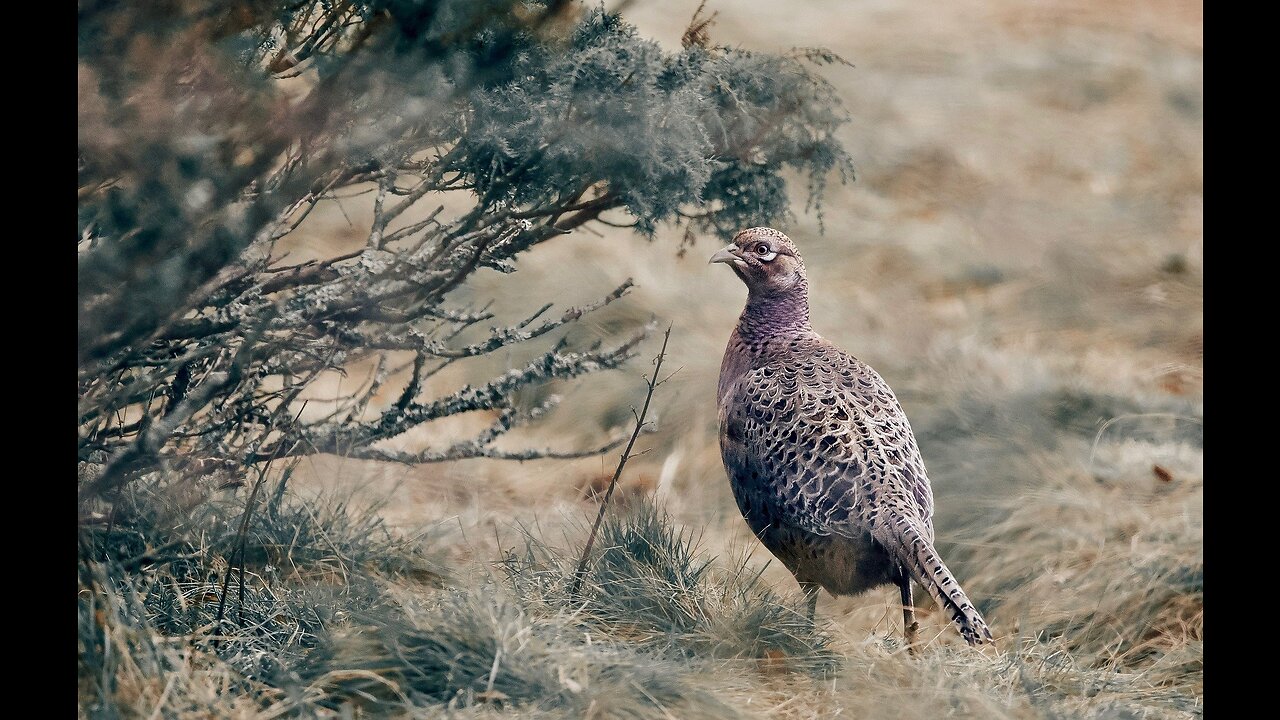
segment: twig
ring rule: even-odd
[[[247,500],[246,505],[237,533],[236,542],[228,559],[228,563],[221,586],[219,601],[213,628],[213,651],[217,651],[220,640],[221,630],[225,609],[225,605],[231,577],[238,564],[243,562],[244,541],[253,505],[270,463],[269,461],[265,467],[259,471],[259,476],[253,487]],[[243,591],[243,573],[240,580],[242,593]]]
[[[368,246],[375,249],[381,249],[383,245],[383,236],[387,222],[383,212],[383,206],[389,187],[394,184],[394,175],[379,177],[377,193],[374,205],[374,219],[368,240]]]
[[[164,553],[184,545],[184,540],[175,540],[154,549],[147,550],[120,563],[122,569],[130,572],[135,571],[145,565],[153,565],[189,557],[199,557],[198,553],[187,554],[165,557]]]
[[[239,620],[243,625],[244,587],[244,558],[246,550],[248,528],[257,496],[275,458],[271,458],[260,471],[246,502],[246,507],[241,519],[236,538],[236,544],[228,558],[229,562],[223,580],[213,632],[214,633],[213,648],[216,653],[218,646],[227,595],[231,576],[234,570],[239,566],[239,591],[240,613]],[[286,479],[294,466],[290,466],[285,472]]]
[[[647,383],[647,393],[642,409],[636,417],[636,423],[632,434],[616,468],[600,506],[598,514],[585,545],[570,588],[570,595],[576,595],[580,587],[595,539],[618,481],[627,461],[631,456],[631,451],[645,423],[645,419],[655,390],[659,382],[658,378],[665,354],[671,330],[670,324],[664,335],[664,340],[659,353],[656,357],[654,371]]]

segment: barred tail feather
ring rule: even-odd
[[[920,583],[941,607],[945,608],[968,644],[975,645],[992,641],[992,635],[988,626],[934,548],[931,542],[925,539],[909,518],[897,517],[891,524],[895,543],[880,542],[890,549],[907,568],[916,581]]]

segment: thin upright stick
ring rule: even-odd
[[[610,500],[636,440],[645,423],[645,419],[655,389],[660,382],[658,380],[660,369],[662,365],[671,330],[669,325],[664,335],[663,345],[655,360],[655,366],[652,376],[647,382],[647,394],[641,411],[636,417],[635,427],[613,475],[586,543],[576,570],[570,590],[570,595],[576,595],[580,587],[593,545]]]
[[[228,557],[228,564],[222,583],[214,628],[213,650],[217,651],[231,575],[239,563],[240,573],[239,577],[240,585],[241,619],[243,623],[244,559],[248,526],[256,498],[274,458],[261,469],[248,497],[237,533],[236,543]]]

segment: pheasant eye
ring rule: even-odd
[[[768,244],[762,243],[756,245],[754,249],[755,253],[759,255],[762,261],[769,261],[776,257],[776,252],[772,251]]]

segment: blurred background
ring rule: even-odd
[[[1010,498],[1067,483],[1113,480],[1147,490],[1163,483],[1199,483],[1202,382],[1202,37],[1200,4],[1192,2],[856,2],[714,4],[713,42],[771,52],[823,45],[854,65],[822,68],[853,116],[839,135],[854,160],[856,182],[830,184],[820,219],[796,192],[794,224],[783,228],[804,253],[811,280],[813,324],[817,330],[876,368],[895,389],[916,430],[937,497],[939,542],[967,575],[975,556],[974,531],[1007,516]],[[767,564],[768,553],[754,544],[732,501],[716,445],[715,385],[724,344],[742,307],[746,289],[725,267],[706,264],[727,237],[700,237],[681,253],[679,232],[661,230],[651,243],[627,231],[591,225],[523,256],[515,280],[481,273],[466,291],[505,318],[542,303],[581,304],[603,295],[631,276],[638,285],[630,296],[582,320],[571,333],[609,337],[640,321],[673,326],[667,364],[678,371],[655,395],[654,429],[637,443],[646,453],[628,463],[620,494],[653,494],[683,523],[704,529],[703,544],[712,552],[751,551],[752,563]],[[480,460],[412,467],[357,462],[329,456],[305,459],[299,473],[315,488],[352,487],[389,499],[387,518],[403,526],[437,525],[456,559],[490,557],[515,519],[579,525],[596,507],[587,495],[607,483],[617,459],[613,454],[600,458],[509,463]],[[628,429],[661,337],[652,333],[628,367],[567,386],[560,409],[509,443],[579,447]],[[688,0],[644,0],[626,5],[623,13],[645,35],[676,49],[698,3]],[[295,241],[323,248],[362,240],[371,209],[348,202],[320,210]],[[893,617],[891,591],[880,597],[821,599],[819,605],[855,634]],[[790,593],[794,582],[776,562],[764,576]],[[435,380],[443,391],[469,378],[445,374]]]

